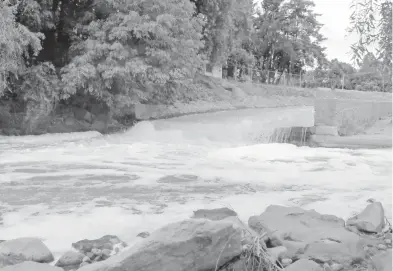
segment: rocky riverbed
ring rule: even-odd
[[[117,237],[112,235],[107,235],[95,240],[81,240],[70,244],[70,250],[55,261],[54,257],[43,241],[38,238],[27,237],[2,241],[0,245],[0,271],[7,271],[126,271],[183,271],[195,270],[228,271],[260,271],[264,270],[307,271],[371,270],[378,271],[392,271],[392,229],[381,203],[370,199],[362,212],[346,220],[332,215],[321,214],[313,210],[307,210],[297,207],[290,207],[271,205],[260,215],[251,216],[246,224],[240,220],[235,211],[228,208],[197,210],[189,219],[167,225],[152,233],[142,232],[137,236],[141,238],[135,245],[129,246]]]

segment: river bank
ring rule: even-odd
[[[22,238],[0,242],[0,271],[68,271],[72,270],[87,271],[113,271],[118,270],[141,271],[174,271],[202,270],[217,271],[304,271],[309,270],[318,271],[327,270],[331,271],[350,270],[389,271],[392,267],[392,229],[385,217],[384,209],[380,203],[371,199],[363,211],[345,221],[338,217],[300,208],[271,205],[261,214],[252,216],[245,222],[241,221],[234,210],[227,208],[196,210],[189,219],[169,224],[151,233],[143,232],[138,234],[139,241],[131,247],[116,236],[107,235],[95,240],[83,240],[72,242],[72,248],[55,261],[53,255],[39,238]]]
[[[174,101],[167,104],[161,102],[148,104],[137,104],[124,107],[115,114],[111,114],[98,104],[90,104],[88,109],[75,105],[59,105],[51,115],[41,118],[35,129],[28,134],[63,133],[93,131],[97,131],[105,134],[125,130],[141,120],[167,118],[198,113],[203,113],[250,108],[265,108],[294,106],[313,105],[314,90],[272,85],[256,85],[251,87],[246,84],[206,77],[201,77],[201,93],[189,93],[187,98],[181,97]],[[10,105],[6,108],[0,106],[0,135],[19,135],[26,134],[22,129],[25,112],[13,113]]]
[[[105,134],[123,131],[132,126],[137,122],[143,120],[159,119],[175,117],[191,114],[215,112],[225,110],[234,110],[250,108],[268,108],[302,106],[313,106],[316,99],[330,98],[371,101],[385,101],[392,98],[390,93],[382,93],[351,91],[319,89],[293,87],[289,86],[254,84],[250,82],[243,82],[229,81],[200,75],[199,79],[200,91],[188,93],[186,96],[178,97],[170,102],[166,101],[151,101],[147,104],[137,104],[125,106],[115,112],[110,112],[103,104],[97,104],[94,99],[88,99],[84,97],[71,103],[57,105],[51,114],[44,116],[39,116],[40,112],[33,113],[34,117],[28,120],[34,124],[26,123],[26,113],[15,110],[12,103],[0,104],[0,135],[26,135],[31,134],[36,135],[50,133],[63,133],[95,131]],[[27,130],[25,126],[35,127]]]

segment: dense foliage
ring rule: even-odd
[[[358,41],[352,45],[353,54],[353,58],[360,67],[363,59],[370,56],[374,51],[376,56],[374,62],[374,69],[366,74],[365,80],[367,84],[372,86],[374,90],[385,91],[392,92],[392,21],[392,12],[393,4],[392,0],[354,0],[352,6],[353,11],[350,18],[351,25],[349,31],[357,34],[359,37]],[[380,77],[379,82],[377,87],[377,77]]]
[[[5,30],[0,32],[0,107],[12,104],[14,112],[23,112],[25,116],[23,121],[25,133],[35,129],[38,116],[48,116],[59,104],[86,108],[86,104],[93,100],[112,114],[119,114],[124,108],[137,103],[172,102],[178,99],[190,99],[193,93],[198,97],[201,88],[195,84],[195,74],[204,71],[206,64],[230,66],[240,68],[240,74],[250,74],[250,68],[275,71],[280,76],[284,73],[304,74],[307,67],[314,67],[313,81],[306,84],[324,84],[323,78],[339,78],[347,74],[345,86],[363,90],[387,91],[389,84],[386,74],[390,72],[386,67],[391,65],[391,10],[389,1],[380,2],[379,15],[378,38],[367,24],[372,25],[374,20],[370,14],[364,23],[358,19],[371,10],[356,11],[351,19],[362,35],[362,47],[358,46],[358,52],[365,52],[364,47],[373,41],[377,42],[380,50],[372,65],[372,71],[363,69],[355,71],[336,61],[327,62],[321,42],[325,39],[319,32],[322,26],[318,21],[318,15],[313,11],[314,3],[310,0],[263,0],[256,4],[251,0],[66,0],[7,0],[0,2],[0,29]],[[362,84],[365,77],[367,85]]]

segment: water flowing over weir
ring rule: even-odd
[[[364,208],[367,199],[374,198],[382,202],[391,221],[392,205],[391,195],[392,161],[391,150],[357,150],[312,148],[300,145],[307,140],[307,129],[301,128],[313,126],[313,107],[298,108],[253,109],[185,116],[171,119],[141,122],[124,133],[104,135],[95,132],[15,137],[0,137],[0,240],[26,236],[40,236],[56,255],[69,250],[71,243],[83,239],[94,239],[109,234],[114,234],[131,244],[137,240],[135,235],[144,231],[152,231],[168,223],[188,218],[194,210],[201,208],[230,207],[234,208],[242,220],[247,221],[251,215],[260,214],[270,204],[298,206],[345,218]],[[278,144],[277,142],[293,143],[294,138],[297,144]]]
[[[310,139],[311,133],[311,127],[285,127],[281,128],[276,128],[273,132],[269,139],[269,143],[284,143],[293,144],[299,146],[307,146]]]
[[[278,109],[263,110],[259,109],[252,109],[230,112],[220,112],[209,114],[210,118],[201,119],[199,115],[186,116],[167,120],[161,120],[149,122],[140,122],[126,134],[132,137],[139,139],[169,140],[204,141],[238,144],[279,143],[298,143],[303,146],[309,135],[309,130],[300,126],[312,127],[313,123],[313,109],[309,107],[290,109],[281,113]],[[292,127],[297,124],[300,127]]]

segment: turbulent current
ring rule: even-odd
[[[255,109],[194,115],[171,119],[139,123],[125,133],[104,136],[96,132],[18,137],[0,137],[0,240],[25,236],[42,238],[51,250],[57,255],[69,249],[72,242],[87,238],[98,238],[107,234],[115,234],[128,243],[134,243],[138,232],[151,231],[165,224],[190,217],[195,209],[227,206],[235,209],[241,219],[247,221],[249,216],[261,213],[269,204],[279,204],[302,207],[347,218],[365,207],[367,198],[375,198],[384,204],[388,217],[391,221],[392,199],[392,166],[391,149],[377,150],[358,150],[299,147],[288,144],[267,143],[276,127],[313,126],[313,108],[306,107],[281,109]]]

